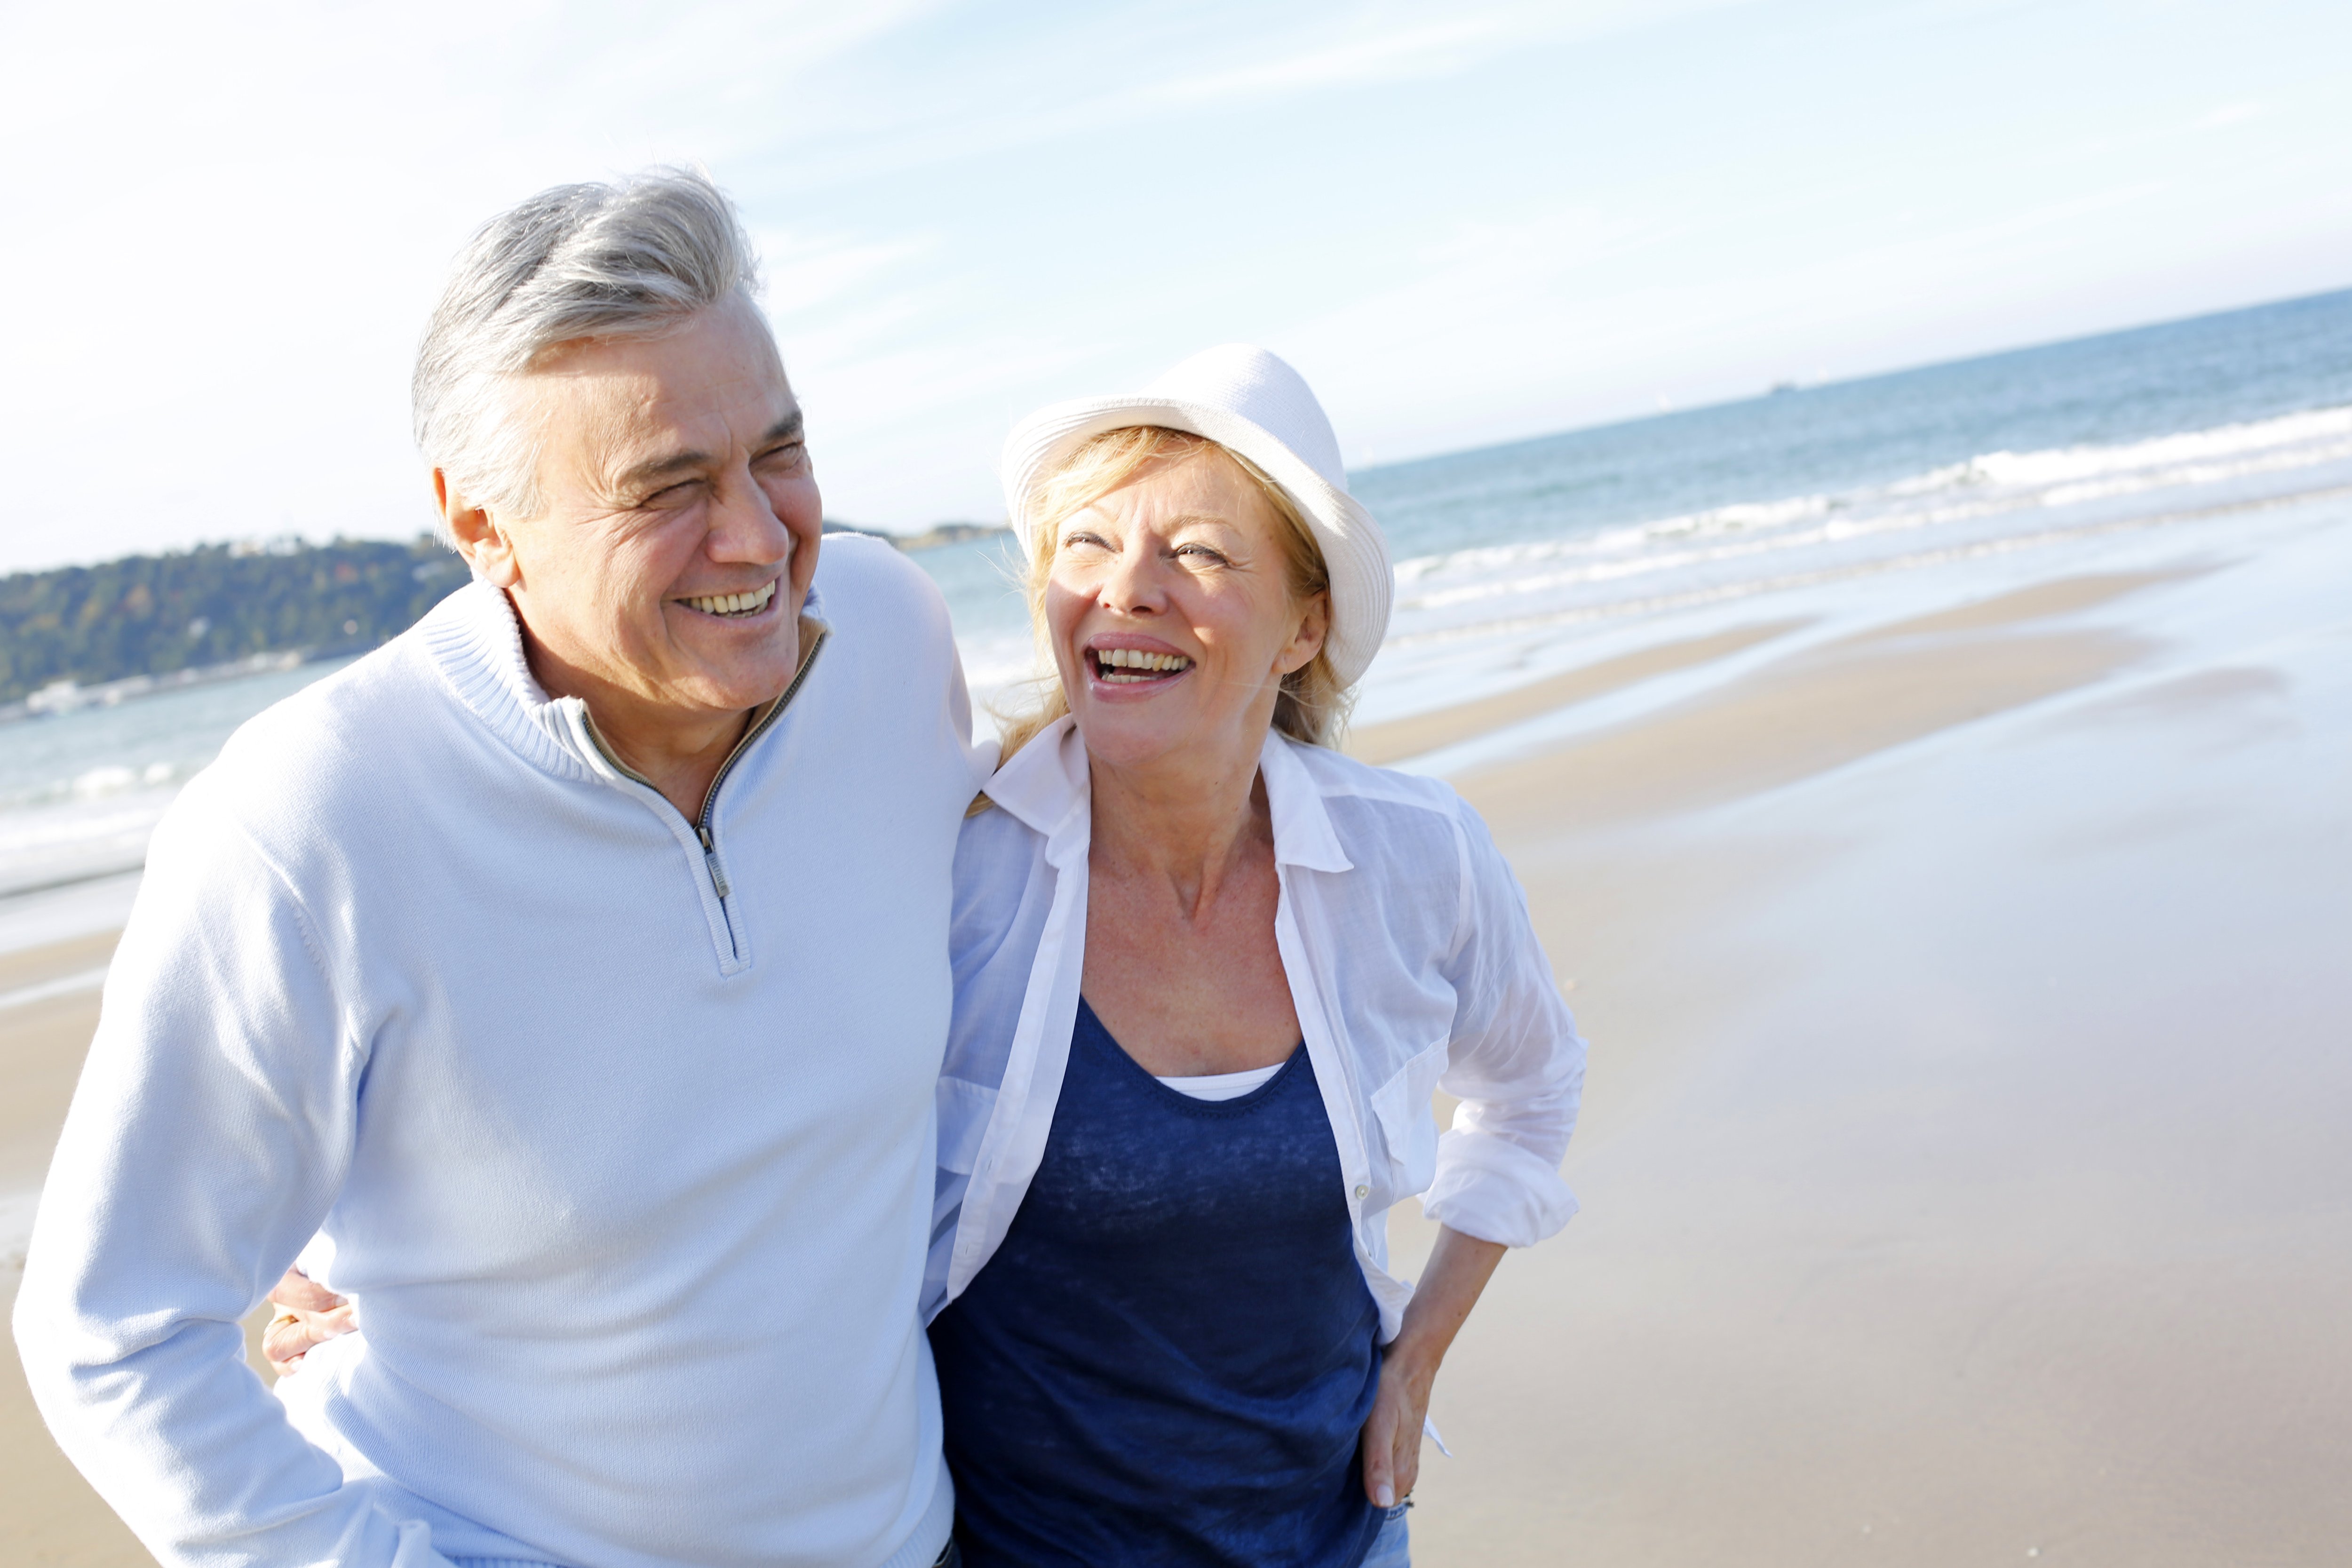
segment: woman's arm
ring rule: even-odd
[[[1398,1336],[1385,1348],[1375,1405],[1362,1434],[1364,1485],[1368,1497],[1378,1508],[1393,1508],[1400,1497],[1410,1495],[1417,1479],[1421,1440],[1430,1394],[1440,1364],[1507,1250],[1502,1244],[1482,1240],[1443,1226],[1439,1237],[1403,1317]]]
[[[1480,818],[1464,803],[1456,816],[1465,888],[1456,950],[1441,969],[1459,998],[1440,1089],[1461,1101],[1438,1144],[1433,1179],[1420,1199],[1430,1218],[1464,1233],[1514,1246],[1532,1246],[1558,1232],[1576,1211],[1577,1202],[1559,1173],[1580,1105],[1586,1051],[1530,921],[1522,892]]]

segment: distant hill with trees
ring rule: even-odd
[[[329,544],[206,545],[188,551],[0,577],[0,704],[14,703],[61,681],[89,687],[137,676],[168,676],[279,653],[320,657],[371,648],[403,631],[467,577],[462,562],[427,536],[410,543],[342,540]]]
[[[398,635],[467,579],[465,564],[429,535],[408,543],[366,541],[222,545],[0,577],[0,710],[18,710],[28,697],[68,682],[83,689],[141,678],[190,679],[218,667],[235,667],[260,657],[322,658],[367,650]],[[919,549],[1001,531],[986,525],[950,523],[913,537],[879,535],[906,549]]]

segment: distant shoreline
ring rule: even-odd
[[[244,658],[155,674],[140,674],[86,685],[64,679],[35,692],[24,700],[0,706],[0,724],[62,715],[90,707],[115,706],[124,701],[287,669],[364,650],[347,647],[298,648],[254,655]]]
[[[0,704],[0,724],[50,717],[366,652],[404,631],[464,575],[464,564],[427,535],[404,545],[373,541],[305,544],[204,546],[193,551],[127,557],[98,565],[0,576],[0,690],[15,686],[13,700]],[[825,520],[824,531],[877,537],[910,554],[1010,533],[1003,525],[950,521],[908,535]],[[300,643],[188,664],[174,663],[208,635],[249,647],[268,631],[238,625],[247,620],[311,634]],[[58,647],[84,627],[125,616],[163,630],[129,646],[115,638],[84,647]],[[305,600],[291,622],[257,604],[266,577],[278,593]],[[254,584],[191,581],[222,576],[224,569]],[[144,654],[165,660],[161,668],[128,663]]]
[[[916,552],[1001,535],[1009,536],[1012,531],[1007,525],[955,521],[940,523],[915,533],[897,533],[880,530],[865,528],[827,519],[824,525],[824,533],[852,533],[882,540],[907,552]]]

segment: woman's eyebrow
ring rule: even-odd
[[[1231,519],[1222,515],[1210,513],[1183,513],[1167,520],[1160,525],[1162,531],[1171,532],[1187,527],[1209,527],[1234,533],[1241,532],[1237,524]]]

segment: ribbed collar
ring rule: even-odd
[[[1087,753],[1071,716],[1065,715],[1045,728],[986,783],[985,792],[996,805],[1047,839],[1046,858],[1060,867],[1084,855],[1090,843],[1090,775]],[[1353,869],[1331,822],[1321,792],[1298,752],[1298,744],[1270,729],[1261,752],[1260,771],[1266,786],[1276,863],[1320,871],[1339,872]]]
[[[444,599],[415,628],[438,671],[460,702],[488,728],[531,764],[558,777],[618,783],[625,777],[594,740],[585,702],[577,697],[550,698],[528,668],[519,620],[506,594],[478,579]],[[804,600],[803,621],[822,622],[820,595],[813,585]]]
[[[534,766],[561,777],[584,779],[609,772],[586,732],[584,703],[576,699],[551,699],[531,674],[524,652],[519,621],[504,592],[478,579],[443,600],[419,625],[418,631],[437,669],[461,703],[488,728]]]

